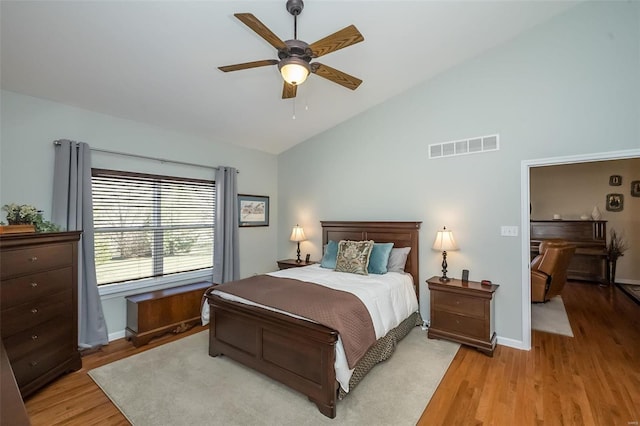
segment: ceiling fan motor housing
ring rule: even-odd
[[[289,13],[295,16],[299,15],[302,11],[304,7],[304,4],[302,0],[288,0],[286,3],[286,8]]]

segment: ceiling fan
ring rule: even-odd
[[[311,63],[311,60],[363,41],[365,39],[353,24],[311,44],[297,39],[297,16],[302,12],[304,5],[303,0],[287,0],[286,5],[287,11],[294,16],[294,39],[283,41],[251,13],[237,13],[233,15],[277,49],[279,60],[269,59],[219,67],[220,71],[227,72],[272,65],[277,65],[284,80],[282,99],[295,98],[297,90],[297,86],[303,83],[311,72],[315,74],[354,91],[362,83],[360,79],[318,62]]]

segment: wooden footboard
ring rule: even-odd
[[[210,331],[209,354],[213,356],[224,355],[264,374],[305,395],[316,404],[322,414],[333,419],[336,414],[337,384],[334,367],[335,355],[335,347],[338,337],[338,332],[324,326],[266,310],[223,299],[210,293],[214,290],[210,289],[206,294],[210,307]]]

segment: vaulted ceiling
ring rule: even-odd
[[[311,43],[353,23],[366,38],[363,42],[322,57],[323,63],[364,80],[355,92],[312,74],[299,89],[295,100],[281,100],[282,80],[275,65],[228,73],[219,72],[218,66],[264,59],[278,59],[275,49],[234,17],[233,13],[246,12],[253,14],[283,40],[293,39],[293,17],[287,12],[284,1],[9,1],[3,0],[0,5],[1,33],[1,85],[4,89],[174,130],[199,135],[208,139],[277,154],[502,43],[574,6],[574,2],[509,1],[342,1],[308,0],[298,20],[298,38]]]

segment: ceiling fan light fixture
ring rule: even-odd
[[[304,83],[311,71],[309,63],[302,59],[295,57],[290,57],[281,60],[279,64],[279,68],[282,78],[289,84],[296,86]]]

